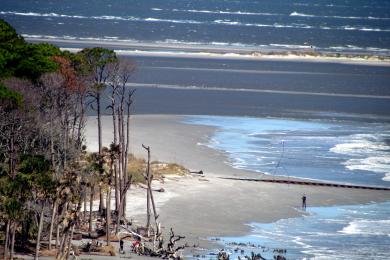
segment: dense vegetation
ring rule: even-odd
[[[126,84],[135,68],[134,63],[127,61],[120,61],[113,51],[101,48],[85,49],[78,53],[62,52],[58,47],[48,44],[29,44],[6,22],[0,19],[0,239],[3,250],[4,259],[13,259],[15,250],[31,250],[35,247],[35,255],[37,259],[40,250],[41,240],[45,240],[49,250],[55,247],[57,259],[66,259],[69,255],[69,248],[76,228],[93,234],[95,228],[93,224],[92,203],[95,194],[100,194],[99,212],[105,213],[107,235],[112,232],[111,228],[118,232],[118,224],[113,229],[109,203],[103,205],[103,196],[111,196],[111,188],[115,187],[115,198],[116,224],[123,216],[126,203],[125,195],[131,183],[131,175],[127,174],[129,142],[129,118],[134,90],[127,89]],[[85,151],[84,141],[85,113],[87,106],[97,111],[98,119],[99,152],[90,154]],[[101,102],[110,93],[111,106],[109,106],[112,115],[115,132],[113,142],[109,148],[102,147],[101,128],[101,110]],[[110,243],[109,234],[106,243]]]

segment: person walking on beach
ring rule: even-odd
[[[302,199],[302,209],[306,210],[306,196],[307,195],[303,194]]]

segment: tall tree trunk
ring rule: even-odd
[[[122,205],[127,192],[130,187],[131,183],[131,178],[130,176],[130,180],[125,184],[122,193],[121,191],[121,196],[120,200],[119,209],[117,217],[117,219],[116,234],[120,233],[119,232],[120,222],[122,218],[123,214],[123,209]]]
[[[89,195],[89,226],[88,231],[91,232],[92,232],[92,221],[93,205],[93,194],[95,191],[93,184],[92,186],[91,184],[91,193]]]
[[[80,110],[81,108],[80,114],[78,126],[77,133],[77,141],[78,147],[80,150],[82,143],[82,130],[84,126],[85,107],[84,100],[84,92],[80,97]]]
[[[11,248],[10,259],[13,260],[14,254],[15,237],[15,236],[17,224],[16,222],[13,222],[12,229],[11,228],[12,232],[11,244]]]
[[[120,153],[118,163],[118,167],[119,173],[118,171],[119,179],[119,183],[120,197],[122,197],[122,195],[121,193],[125,184],[124,180],[123,167],[123,159],[122,140],[122,135],[121,126],[123,119],[123,117],[121,116],[119,108],[117,108],[117,112],[118,126],[117,130],[118,132],[118,142],[120,149]],[[124,204],[126,203],[122,203],[122,212],[124,212]]]
[[[6,230],[5,242],[4,251],[4,259],[8,259],[9,249],[8,251],[10,242],[9,240],[10,234],[10,229],[11,221],[9,220],[7,221]]]
[[[69,239],[68,243],[67,241],[67,246],[68,250],[66,252],[66,258],[64,259],[69,259],[70,249],[71,251],[73,237],[75,226],[73,223],[71,230],[71,233]]]
[[[90,197],[90,201],[89,201],[90,203],[89,208],[90,206],[89,215],[89,232],[92,232],[92,228],[93,212],[93,205],[94,191],[94,187],[95,186],[91,185]]]
[[[58,214],[57,213],[57,217],[56,224],[57,222],[56,229],[56,237],[55,246],[58,251],[59,246],[60,232],[60,222],[59,224],[60,219],[60,215]]]
[[[148,185],[147,192],[147,221],[146,228],[147,226],[147,231],[148,237],[150,234],[150,197],[150,176],[150,147],[145,147],[147,146],[142,145],[145,150],[146,148],[148,155],[147,165],[146,174],[146,180]]]
[[[113,141],[114,145],[118,145],[117,132],[116,105],[115,99],[116,93],[116,88],[114,85],[112,88],[111,103],[113,126]],[[115,209],[118,214],[119,209],[120,191],[119,184],[118,163],[116,159],[114,162],[114,174],[115,196]]]
[[[64,159],[63,157],[64,163],[64,171],[67,167],[67,162],[69,142],[69,131],[68,129],[69,125],[69,121],[68,112],[69,111],[65,110],[64,121],[64,137],[65,137],[63,141],[64,141],[63,150],[64,148]]]
[[[37,260],[39,257],[40,243],[40,239],[43,225],[44,215],[44,203],[42,203],[39,222],[38,228],[38,232],[36,242],[36,250],[34,259]]]
[[[159,228],[158,219],[159,215],[157,213],[155,204],[152,190],[152,177],[150,181],[150,182],[148,186],[149,186],[149,187],[148,191],[149,190],[151,202],[154,216],[155,220],[156,230],[157,237],[158,236],[160,232]]]
[[[83,201],[84,207],[83,218],[84,222],[87,218],[87,188],[85,185],[83,189],[84,190],[83,195]]]
[[[66,230],[62,237],[60,245],[59,252],[57,258],[58,259],[63,259],[65,254],[64,255],[66,248],[66,246],[65,245],[68,238],[69,232],[69,230]]]
[[[98,129],[98,143],[99,155],[102,155],[102,134],[101,115],[101,94],[99,89],[96,94],[97,110]],[[99,187],[99,212],[102,213],[104,208],[104,200],[103,191],[100,185]]]
[[[50,227],[49,232],[49,247],[48,245],[49,250],[52,250],[52,243],[53,233],[54,221],[55,223],[55,218],[57,211],[57,201],[55,198],[53,207],[52,211]]]
[[[111,215],[111,209],[110,205],[111,203],[111,187],[109,186],[107,191],[106,206],[106,231],[107,245],[110,245],[110,237],[111,231],[110,233]]]
[[[126,135],[126,140],[123,140],[127,143],[125,143],[124,160],[124,171],[126,176],[125,179],[125,183],[127,183],[129,179],[128,172],[127,173],[128,162],[128,158],[130,142],[130,112],[131,100],[128,100],[127,113]],[[126,203],[126,197],[125,195],[124,207],[124,211],[125,213]],[[130,94],[129,99],[131,99],[131,95]]]

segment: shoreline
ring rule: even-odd
[[[145,157],[141,147],[142,143],[151,146],[152,160],[156,159],[166,162],[175,162],[183,165],[192,171],[204,170],[205,178],[192,175],[175,179],[164,184],[164,189],[168,192],[174,192],[176,195],[159,204],[158,211],[161,217],[161,222],[166,231],[172,226],[176,232],[186,236],[189,244],[198,244],[203,248],[214,249],[218,247],[217,241],[206,240],[211,237],[238,236],[246,235],[251,232],[250,222],[271,223],[281,219],[297,217],[305,213],[300,210],[300,198],[304,192],[308,197],[308,207],[365,204],[373,202],[382,202],[390,200],[390,193],[385,191],[353,190],[344,188],[291,185],[272,183],[261,183],[222,179],[218,177],[251,177],[261,178],[262,174],[235,169],[224,162],[228,160],[227,155],[200,144],[206,142],[217,129],[210,127],[197,126],[181,123],[185,116],[163,115],[137,115],[132,117],[132,129],[131,133],[132,147],[131,152],[138,156]],[[103,141],[106,145],[109,139],[108,135],[110,131],[109,127],[104,127]],[[111,124],[110,117],[106,117],[102,125]],[[141,214],[135,217],[140,221],[145,217]],[[94,129],[94,123],[90,121],[89,129]],[[96,139],[87,133],[88,138]],[[282,177],[275,177],[279,179],[287,179]],[[155,197],[158,201],[158,192]]]
[[[24,40],[34,43],[40,43],[45,42],[57,45],[62,49],[77,52],[83,48],[96,46],[113,49],[121,56],[160,57],[171,57],[213,59],[257,60],[272,61],[289,61],[312,62],[351,64],[359,64],[375,66],[390,66],[390,57],[387,55],[378,55],[374,53],[317,51],[311,49],[309,45],[307,49],[286,49],[282,48],[248,47],[224,46],[199,44],[161,43],[156,43],[133,41],[106,39],[66,39],[59,37],[52,36],[44,38],[40,37],[33,37],[27,35]]]

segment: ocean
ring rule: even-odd
[[[169,0],[162,1],[154,0],[93,0],[78,1],[68,0],[27,0],[23,1],[1,0],[0,16],[14,26],[18,32],[29,38],[66,39],[142,42],[162,44],[167,43],[182,45],[205,45],[246,48],[307,50],[370,53],[389,55],[390,51],[390,2],[386,0],[300,0],[296,1],[286,0]]]
[[[225,117],[215,116],[191,116],[183,123],[216,127],[216,131],[207,143],[198,143],[227,154],[226,163],[238,169],[248,170],[267,174],[271,179],[273,175],[343,183],[390,187],[390,124],[375,122],[363,124],[357,121],[328,119],[308,120],[284,118]],[[390,259],[390,202],[326,207],[307,207],[306,214],[301,217],[284,219],[268,224],[253,222],[248,224],[252,229],[251,233],[243,237],[232,237],[217,238],[233,259],[254,253],[259,253],[267,259],[272,259],[277,249],[286,249],[284,256],[288,259]],[[216,251],[210,253],[209,257],[214,257]]]

